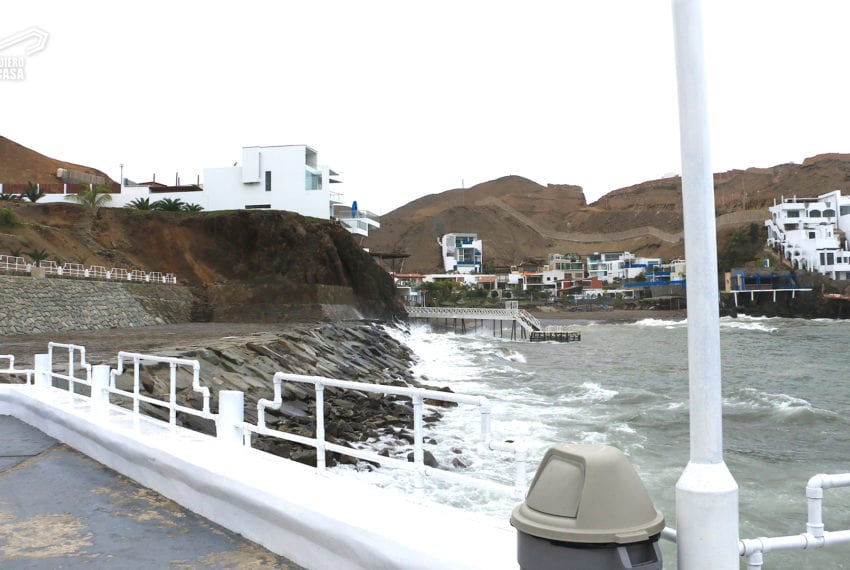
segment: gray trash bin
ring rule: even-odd
[[[615,570],[637,568],[644,570],[662,569],[662,561],[658,540],[665,523],[663,515],[655,509],[642,482],[623,453],[610,446],[590,444],[558,445],[548,450],[540,464],[525,501],[514,509],[510,522],[518,531],[518,561],[522,570]]]

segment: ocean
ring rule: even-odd
[[[582,333],[582,342],[565,344],[512,341],[494,336],[487,326],[465,335],[430,330],[427,325],[413,325],[408,333],[392,332],[416,352],[415,374],[430,384],[450,386],[454,391],[487,396],[493,404],[492,429],[498,438],[523,440],[530,448],[529,480],[546,448],[561,443],[607,443],[627,453],[668,525],[675,527],[675,486],[689,455],[688,414],[687,322],[649,319],[629,324],[548,321],[543,324],[567,324]],[[813,474],[850,472],[850,383],[847,351],[850,321],[744,318],[721,318],[725,460],[740,489],[740,538],[804,533],[807,515],[804,485]],[[476,411],[461,407],[444,411],[442,420],[429,426],[427,433],[438,443],[430,447],[441,464],[449,464],[454,456],[487,477],[511,484],[511,463],[499,455],[477,455],[474,444],[479,422]],[[517,499],[453,484],[441,484],[429,492],[432,499],[508,519]],[[766,569],[850,568],[850,544],[821,550],[773,552],[764,556]],[[827,530],[850,529],[850,488],[826,490],[823,515]],[[399,478],[379,470],[364,476],[386,486],[399,485]],[[675,547],[664,541],[664,568],[676,568]]]

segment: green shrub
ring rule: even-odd
[[[5,227],[15,225],[19,222],[14,212],[7,208],[0,208],[0,227]]]

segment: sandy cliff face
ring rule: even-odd
[[[366,244],[373,252],[402,252],[410,254],[403,267],[404,271],[432,272],[440,270],[439,236],[452,232],[476,232],[484,241],[484,262],[496,266],[510,265],[527,259],[544,259],[549,252],[588,254],[597,251],[628,250],[642,255],[672,258],[684,255],[681,191],[681,179],[677,177],[645,182],[611,192],[593,204],[587,204],[580,186],[544,186],[517,176],[510,176],[465,189],[455,189],[416,200],[382,217],[382,228],[367,239]],[[850,189],[850,154],[826,154],[806,159],[803,164],[787,164],[766,168],[752,168],[714,174],[719,249],[736,229],[755,223],[760,227],[768,216],[767,207],[785,196],[810,196],[836,189]]]
[[[104,208],[95,211],[73,204],[24,204],[7,204],[22,223],[3,228],[0,237],[0,253],[45,249],[51,259],[93,265],[175,273],[180,281],[194,287],[201,304],[207,304],[206,318],[229,321],[277,321],[288,318],[327,318],[327,307],[351,306],[368,317],[390,318],[401,313],[391,279],[355,242],[351,235],[338,224],[285,212],[261,211],[241,211],[188,214]]]

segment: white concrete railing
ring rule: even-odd
[[[130,281],[166,284],[177,284],[177,277],[172,273],[152,272],[148,273],[138,270],[130,272],[123,268],[113,268],[109,272],[102,266],[93,266],[86,268],[83,264],[67,262],[60,266],[53,260],[43,260],[39,265],[44,271],[45,275],[55,275],[61,277],[102,279],[114,281]],[[26,273],[31,273],[35,266],[19,256],[0,255],[0,271]]]
[[[486,397],[460,394],[417,388],[399,387],[277,372],[273,377],[274,400],[260,399],[257,404],[258,417],[256,426],[246,424],[246,444],[250,445],[250,433],[275,437],[314,447],[317,453],[317,470],[325,469],[325,452],[330,451],[402,470],[412,471],[414,475],[414,492],[421,492],[427,477],[449,481],[475,482],[478,486],[499,492],[512,492],[516,498],[523,498],[527,488],[527,477],[526,468],[527,451],[523,443],[496,441],[491,438],[490,421],[491,405]],[[414,416],[414,462],[383,456],[373,452],[334,444],[325,440],[324,417],[324,387],[332,387],[374,393],[405,396],[412,400]],[[425,400],[433,400],[478,406],[480,414],[479,447],[484,450],[513,453],[514,462],[514,483],[513,487],[427,466],[424,462],[423,429],[423,409]],[[265,409],[279,409],[283,405],[281,385],[284,381],[289,382],[313,384],[316,397],[316,438],[310,438],[267,428],[265,422]]]
[[[105,365],[92,365],[86,361],[85,346],[49,342],[48,353],[35,355],[34,369],[15,369],[13,355],[0,355],[0,360],[8,360],[8,367],[0,370],[0,375],[26,375],[26,384],[54,388],[53,379],[59,379],[68,383],[68,392],[73,397],[85,396],[76,392],[75,386],[79,384],[90,387],[92,406],[102,411],[109,408],[111,394],[127,398],[132,402],[131,411],[135,417],[145,417],[140,407],[141,402],[168,409],[170,426],[176,427],[177,411],[215,421],[219,439],[236,442],[246,447],[251,447],[251,434],[275,437],[317,448],[317,471],[325,470],[325,450],[377,463],[392,468],[414,472],[413,491],[421,492],[428,478],[473,485],[486,490],[511,494],[521,499],[527,490],[526,447],[520,442],[493,440],[490,427],[491,406],[487,398],[439,391],[349,381],[320,377],[278,373],[273,378],[274,400],[262,399],[257,403],[258,417],[256,426],[243,421],[243,392],[221,391],[219,395],[219,413],[210,412],[210,388],[200,385],[200,363],[196,360],[140,354],[122,351],[118,353],[116,369]],[[399,395],[412,398],[414,411],[414,462],[382,456],[370,451],[346,447],[325,441],[323,393],[325,386],[388,395]],[[424,400],[436,400],[478,406],[480,418],[479,450],[511,453],[514,461],[514,485],[510,486],[461,473],[429,467],[424,464],[423,425]],[[282,404],[282,385],[283,381],[314,384],[316,394],[316,438],[310,438],[270,429],[265,425],[266,409],[279,409]],[[141,394],[141,367],[143,363],[169,365],[169,390],[167,400]],[[202,410],[180,405],[177,400],[177,373],[179,367],[191,368],[193,391],[202,395]],[[54,370],[54,351],[61,348],[68,350],[68,370],[65,374]],[[116,387],[116,379],[128,370],[132,368],[132,391]],[[75,377],[74,370],[85,369],[85,377]]]

